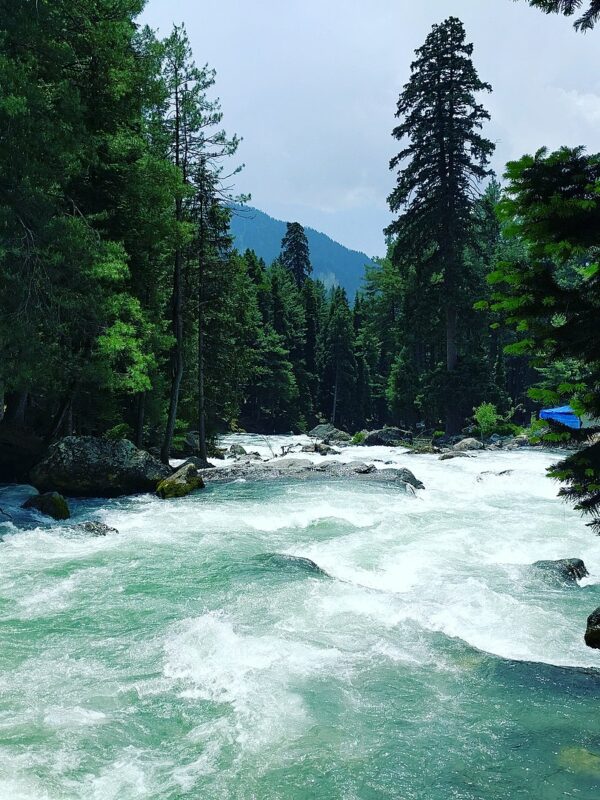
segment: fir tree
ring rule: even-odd
[[[301,287],[307,278],[312,272],[312,268],[310,258],[308,241],[303,226],[296,222],[291,223],[287,223],[287,230],[282,242],[280,260],[282,265],[291,272],[296,282],[297,286]]]
[[[393,131],[394,137],[406,145],[391,162],[391,169],[399,169],[396,187],[388,199],[391,211],[400,215],[387,231],[395,237],[394,260],[413,266],[416,274],[415,292],[422,290],[443,313],[446,357],[446,384],[449,388],[460,356],[458,343],[460,315],[463,310],[462,291],[465,278],[464,252],[472,237],[472,214],[479,183],[489,174],[488,165],[494,145],[479,133],[489,114],[476,99],[476,93],[492,90],[490,86],[480,80],[471,59],[473,46],[467,43],[461,20],[451,17],[431,31],[411,68],[411,78],[404,88],[398,103],[397,115],[402,121]],[[456,432],[460,419],[449,394],[445,412],[447,431]]]
[[[600,19],[600,0],[528,0],[530,5],[539,8],[548,14],[553,13],[559,13],[567,16],[571,16],[579,12],[582,7],[589,3],[582,16],[578,18],[574,24],[575,29],[584,31],[591,30]]]

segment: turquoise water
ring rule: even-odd
[[[600,541],[556,495],[556,487],[542,475],[553,457],[539,452],[493,453],[447,462],[385,450],[352,449],[341,458],[382,458],[409,466],[428,488],[415,497],[386,486],[352,483],[213,486],[195,497],[165,503],[151,497],[74,503],[77,519],[100,519],[120,529],[119,535],[91,539],[57,525],[24,532],[5,522],[0,554],[0,800],[177,800],[190,797],[205,800],[370,800],[595,799],[600,796],[600,653],[584,647],[585,617],[600,604]],[[528,566],[537,559],[583,557],[592,576],[572,588],[550,586]],[[329,576],[322,576],[295,561],[265,556],[277,553],[312,558]],[[0,506],[14,508],[25,490],[0,490]],[[510,469],[510,476],[480,475]]]

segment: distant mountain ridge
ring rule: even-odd
[[[374,263],[363,253],[349,249],[322,233],[307,227],[305,230],[309,244],[311,261],[313,268],[313,277],[324,282],[327,287],[339,285],[345,289],[351,303],[357,291],[362,287],[366,266]],[[281,249],[281,243],[286,231],[286,222],[278,220],[255,208],[235,206],[231,221],[231,231],[236,248],[242,253],[247,249],[253,250],[269,264],[279,256]]]

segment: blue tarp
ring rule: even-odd
[[[540,419],[549,420],[559,423],[567,427],[579,430],[582,426],[582,422],[570,406],[565,406],[551,409],[545,409],[540,412]]]

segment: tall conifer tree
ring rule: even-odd
[[[283,266],[291,272],[298,286],[301,287],[304,283],[306,279],[312,272],[308,241],[304,229],[300,223],[294,222],[292,223],[287,223],[287,229],[282,244],[280,259]]]
[[[452,17],[434,26],[424,45],[416,51],[417,58],[411,66],[411,77],[400,96],[396,115],[401,121],[392,134],[406,146],[391,160],[390,168],[398,171],[397,184],[389,199],[391,211],[400,215],[387,230],[395,239],[395,262],[413,263],[425,294],[434,286],[433,298],[443,309],[447,381],[448,388],[459,359],[459,331],[465,248],[472,239],[472,213],[480,182],[489,174],[488,163],[495,146],[479,132],[489,115],[475,96],[482,91],[491,91],[490,85],[481,81],[471,59],[474,47],[467,42],[464,27],[459,19]],[[454,433],[460,425],[455,404],[449,392],[445,412],[447,432]]]

